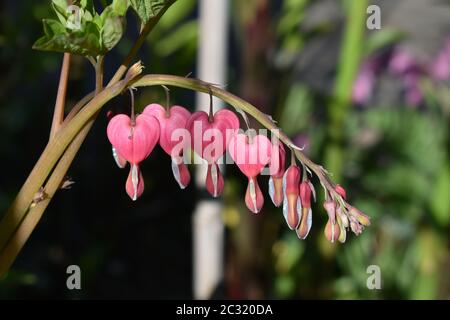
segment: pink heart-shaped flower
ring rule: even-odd
[[[246,191],[245,200],[246,206],[254,213],[258,213],[261,209],[264,203],[264,199],[256,178],[270,161],[272,146],[270,140],[261,134],[251,138],[248,135],[240,133],[231,138],[228,149],[231,156],[239,168],[249,179],[248,186]]]
[[[119,155],[132,164],[138,164],[150,155],[156,144],[158,142],[160,130],[158,121],[152,116],[142,114],[136,117],[135,123],[134,127],[131,123],[130,117],[124,114],[120,114],[113,117],[108,124],[107,131],[108,139]]]
[[[160,134],[159,143],[166,153],[172,156],[177,156],[180,154],[172,155],[173,148],[183,141],[184,132],[188,121],[191,115],[189,111],[183,107],[179,106],[172,106],[167,113],[166,109],[162,106],[154,103],[149,105],[144,110],[142,114],[154,116],[158,120],[160,128]]]
[[[193,113],[188,122],[187,128],[191,135],[191,143],[193,150],[210,164],[215,163],[226,151],[229,141],[239,128],[239,120],[235,114],[229,110],[223,109],[216,112],[211,122],[206,112],[201,111]]]
[[[189,140],[188,137],[188,131],[186,130],[186,126],[191,114],[188,110],[180,106],[173,106],[167,111],[165,108],[158,104],[153,103],[149,105],[144,109],[143,114],[153,116],[158,120],[160,128],[160,134],[159,143],[165,152],[171,156],[172,160],[172,170],[175,178],[181,188],[183,189],[190,183],[190,174],[186,165],[182,160],[183,151],[187,148]]]
[[[250,138],[245,134],[240,133],[231,138],[228,149],[232,158],[239,168],[248,178],[253,178],[260,174],[264,168],[270,161],[271,157],[272,145],[269,139],[262,135],[257,135],[251,138]]]

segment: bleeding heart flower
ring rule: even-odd
[[[190,174],[186,165],[183,161],[183,150],[185,150],[187,139],[185,129],[191,114],[188,110],[180,106],[173,106],[167,110],[160,105],[155,103],[149,105],[144,109],[143,114],[154,116],[159,121],[160,131],[159,144],[167,154],[171,156],[172,162],[172,170],[175,178],[182,190],[190,183]]]
[[[231,138],[228,149],[232,158],[242,172],[248,177],[249,181],[246,193],[245,200],[247,207],[254,213],[258,213],[261,209],[264,203],[264,199],[258,184],[256,178],[270,161],[272,145],[269,139],[262,135],[257,135],[251,138],[245,134],[238,134]]]
[[[134,201],[142,193],[144,188],[143,179],[139,169],[139,163],[149,156],[156,144],[159,138],[159,123],[154,117],[142,114],[136,117],[133,124],[130,117],[124,114],[120,114],[113,117],[108,124],[107,131],[108,139],[119,155],[131,164],[130,174],[127,180],[126,188],[127,192]]]
[[[206,187],[209,193],[215,197],[219,196],[222,193],[224,184],[222,175],[216,162],[223,156],[228,146],[229,141],[239,128],[239,120],[234,113],[225,109],[217,111],[211,118],[206,112],[201,111],[193,113],[186,126],[191,135],[191,140],[192,148],[199,156],[207,161],[208,165],[208,169],[206,183]]]
[[[296,231],[299,238],[304,239],[308,236],[312,223],[311,199],[312,191],[311,186],[309,181],[304,181],[300,183],[299,192],[301,200],[302,208],[301,221]]]
[[[341,231],[339,225],[335,223],[332,222],[331,219],[328,219],[328,221],[325,227],[324,232],[326,239],[332,243],[339,239]]]
[[[295,165],[291,165],[286,171],[283,178],[283,192],[284,196],[283,205],[283,214],[285,218],[286,222],[291,230],[295,230],[298,226],[300,222],[302,213],[302,209],[301,200],[299,194],[299,187],[301,176],[301,171],[299,167]]]
[[[271,160],[270,168],[271,170],[271,176],[269,180],[269,194],[274,205],[278,208],[283,202],[283,177],[285,170],[285,151],[284,147],[282,143],[278,143],[272,145]]]

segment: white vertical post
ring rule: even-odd
[[[221,217],[222,207],[220,200],[203,200],[198,203],[193,215],[193,275],[194,299],[208,299],[211,295],[219,282],[223,279],[224,252],[224,228]],[[228,0],[199,0],[199,24],[198,67],[197,77],[202,80],[217,84],[225,84],[226,80],[228,23]],[[207,165],[197,165],[195,181],[199,187],[205,187]],[[197,93],[196,100],[196,109],[208,112],[209,106],[209,95]],[[222,107],[221,101],[214,98],[214,109],[217,110]]]

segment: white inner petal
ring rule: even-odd
[[[254,207],[254,211],[255,213],[258,212],[256,194],[256,190],[255,186],[254,181],[253,179],[250,179],[249,184],[250,192],[250,196]]]
[[[171,165],[173,174],[175,179],[179,185],[181,189],[183,189],[187,186],[184,186],[181,182],[181,177],[179,167],[176,162],[176,159],[172,158]]]
[[[132,182],[134,193],[133,198],[134,202],[137,198],[138,187],[139,179],[138,166],[133,164],[132,167]]]
[[[119,168],[124,168],[125,166],[126,165],[122,165],[120,161],[119,156],[115,148],[113,146],[112,149],[112,154],[114,159],[116,163]]]
[[[214,197],[217,197],[217,189],[218,179],[217,166],[216,164],[212,164],[211,167],[211,176],[214,189]]]
[[[300,224],[302,216],[302,210],[301,199],[299,196],[297,199],[297,208],[298,222],[299,220],[298,224]],[[298,226],[297,224],[296,229]]]
[[[274,204],[275,204],[274,195],[275,197],[275,189],[273,179],[274,178],[270,177],[268,185],[269,189],[269,194],[271,199]]]

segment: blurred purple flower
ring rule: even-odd
[[[374,69],[372,65],[369,61],[363,63],[353,87],[352,98],[353,102],[357,104],[363,104],[367,102],[370,98],[372,94],[375,83],[375,73]]]
[[[436,57],[431,63],[429,69],[430,74],[434,80],[439,81],[446,81],[450,79],[450,36],[446,42],[442,50],[438,53]]]
[[[413,69],[417,68],[417,63],[413,56],[404,48],[399,47],[393,50],[388,66],[389,71],[395,74],[399,75],[403,75]]]
[[[423,96],[422,92],[419,85],[419,82],[422,75],[421,72],[417,72],[411,71],[407,73],[403,77],[405,89],[405,99],[407,104],[411,106],[417,106],[422,102]]]

